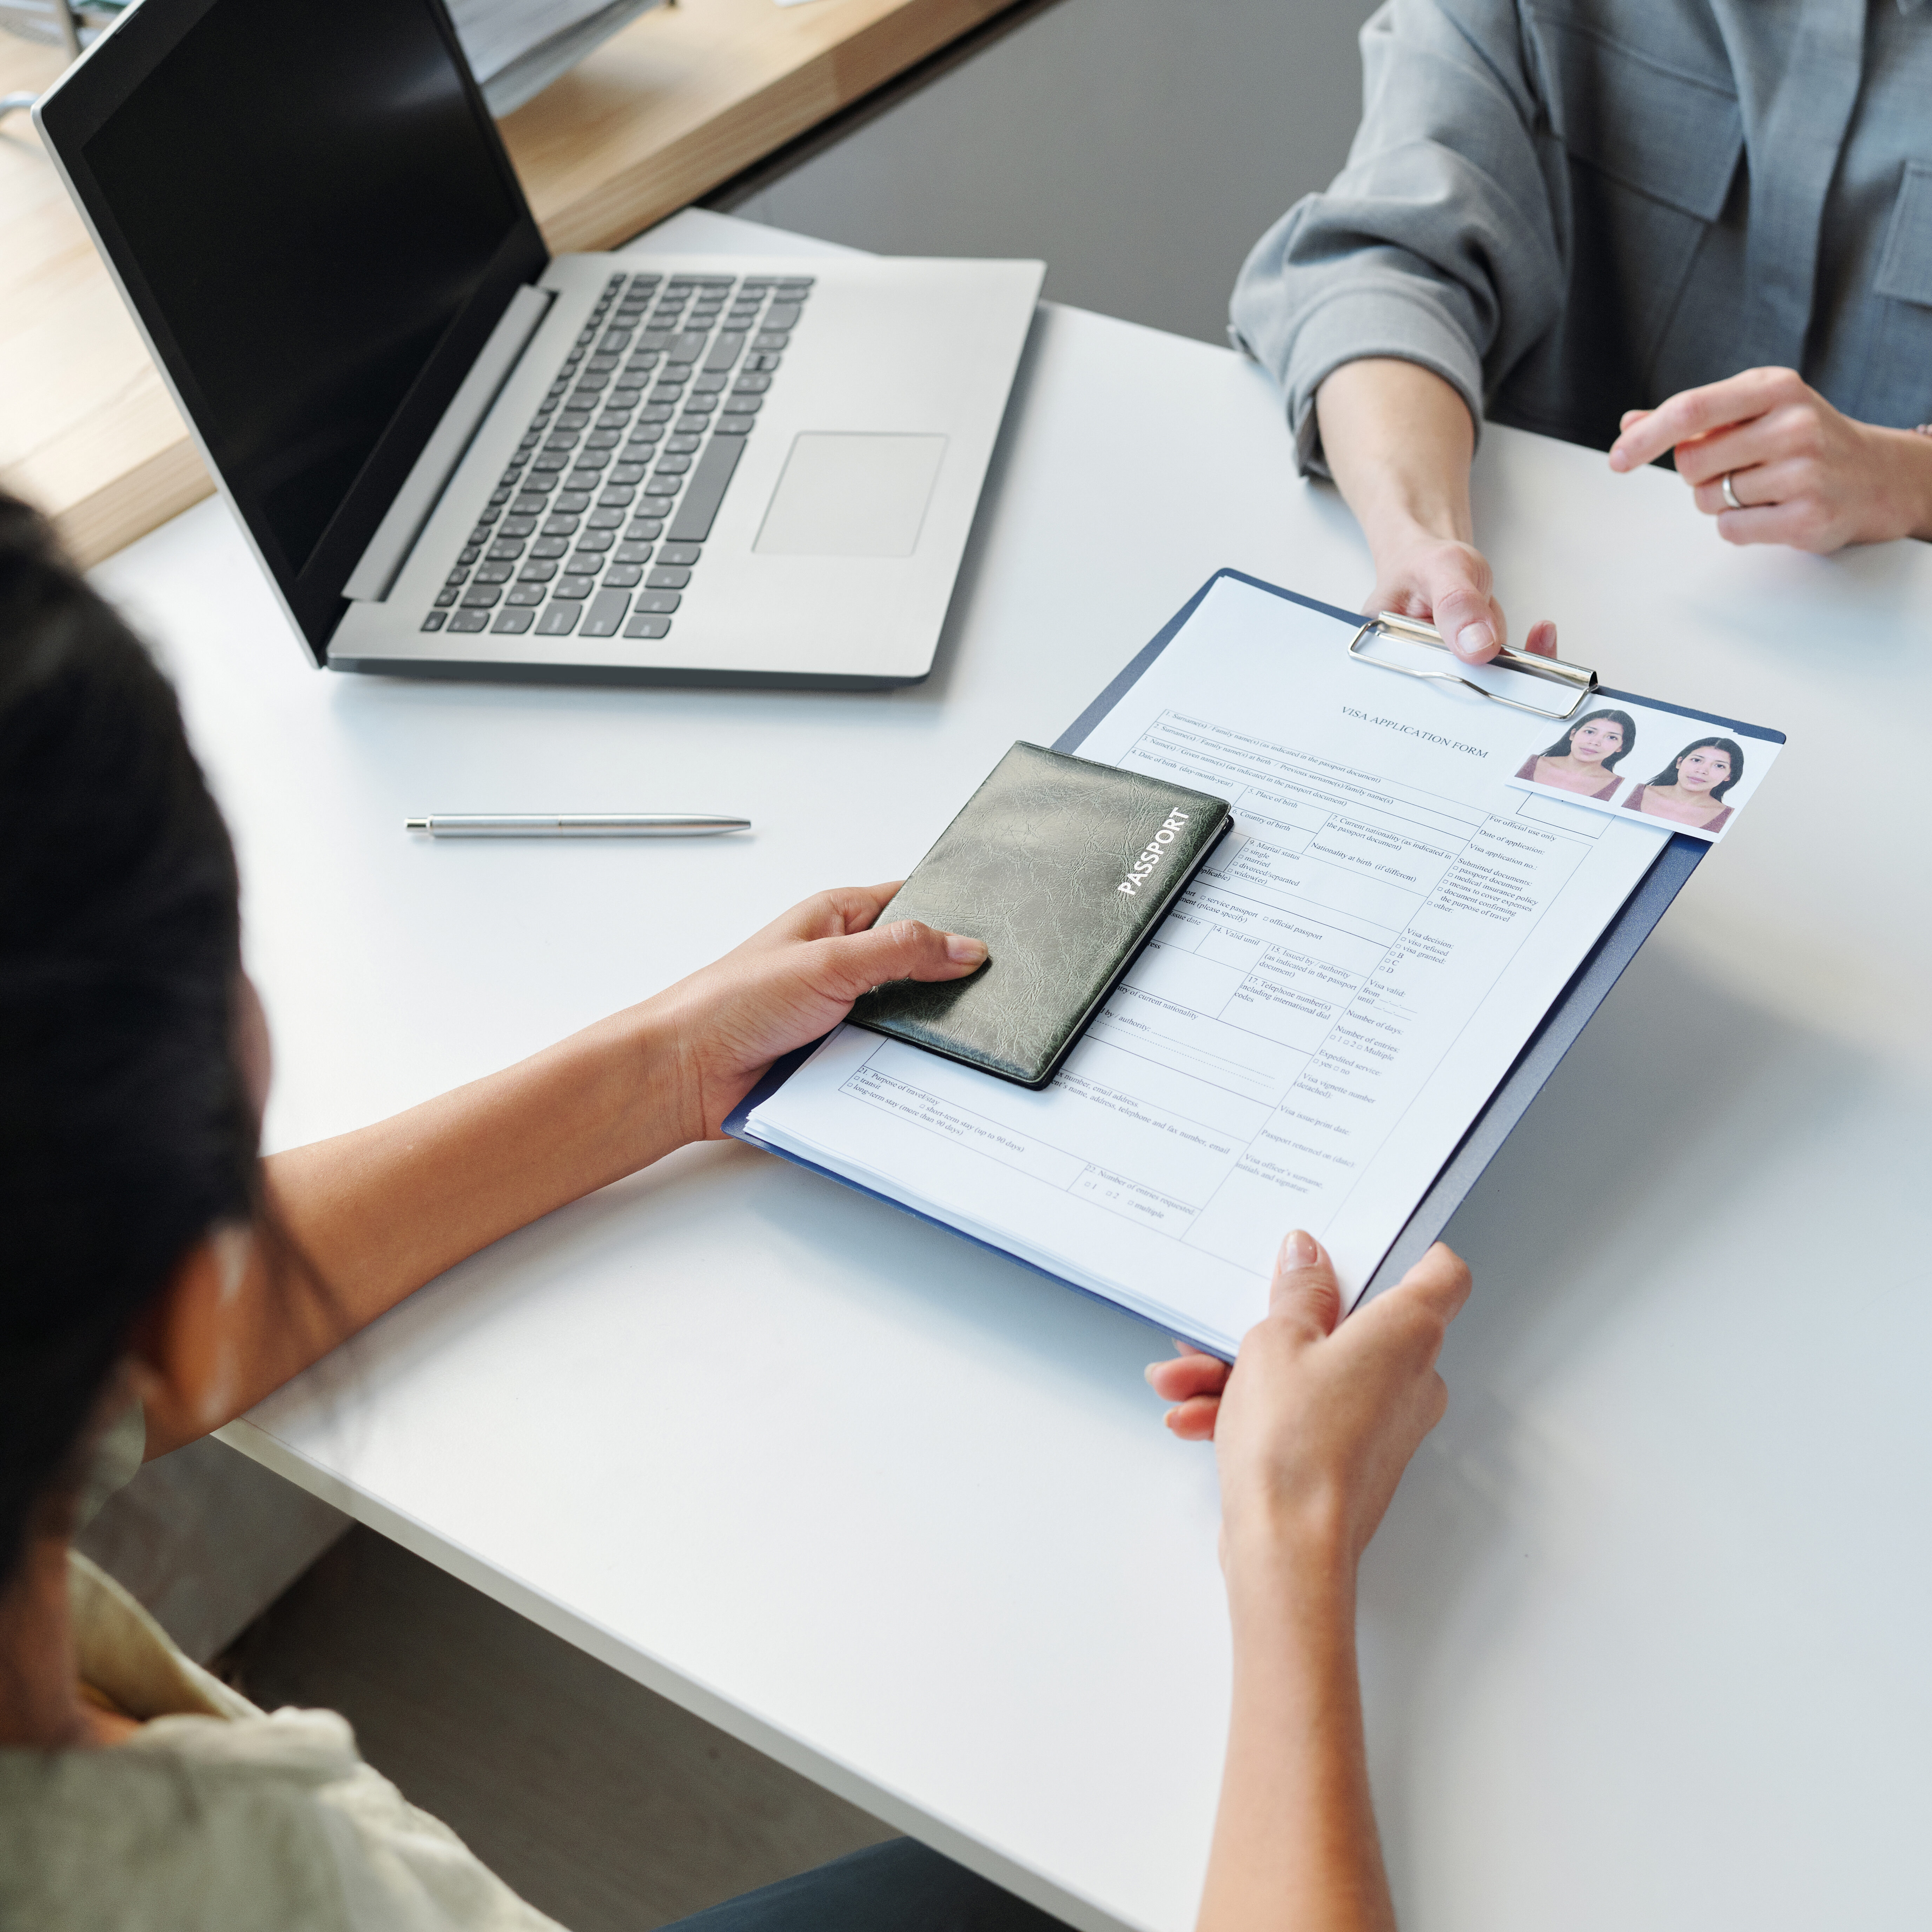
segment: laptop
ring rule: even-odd
[[[314,663],[344,671],[547,680],[877,688],[927,675],[1045,270],[1036,261],[549,254],[440,0],[140,0],[40,98],[34,117],[193,433]]]

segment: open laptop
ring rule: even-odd
[[[34,117],[202,449],[314,662],[337,669],[458,676],[858,688],[901,685],[926,676],[1044,271],[1031,262],[549,255],[440,0],[141,0],[41,98]]]

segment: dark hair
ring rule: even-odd
[[[1624,711],[1614,709],[1604,709],[1592,712],[1568,727],[1564,735],[1540,756],[1553,758],[1569,755],[1573,737],[1583,726],[1600,719],[1616,722],[1622,730],[1623,742],[1618,752],[1600,761],[1603,770],[1613,772],[1618,763],[1634,748],[1637,734],[1635,720]]]
[[[1710,795],[1714,802],[1722,803],[1725,794],[1742,778],[1745,760],[1741,747],[1730,738],[1714,736],[1700,738],[1684,746],[1660,774],[1647,782],[1649,787],[1667,786],[1678,782],[1678,766],[1684,758],[1699,748],[1713,748],[1725,752],[1730,760],[1731,776],[1721,783],[1712,788]]]
[[[235,1046],[239,932],[237,870],[226,830],[187,742],[174,692],[133,634],[58,554],[46,524],[24,505],[0,495],[0,1581],[12,1575],[45,1502],[68,1493],[88,1426],[134,1325],[191,1247],[220,1223],[254,1219],[259,1202],[258,1124]]]

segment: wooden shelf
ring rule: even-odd
[[[1001,11],[1010,0],[815,0],[784,8],[770,0],[688,0],[641,16],[501,125],[510,153],[548,244],[555,252],[610,248],[676,211]],[[212,484],[152,361],[25,114],[0,119],[0,485],[47,511],[80,562],[95,562],[211,492]],[[58,56],[0,33],[0,92],[44,87],[59,70]]]

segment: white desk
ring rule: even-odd
[[[1736,835],[1710,859],[1457,1220],[1480,1286],[1448,1348],[1452,1410],[1412,1469],[1367,1564],[1363,1615],[1372,1770],[1406,1932],[1627,1932],[1928,1923],[1932,1718],[1932,1432],[1928,892],[1916,741],[1932,700],[1932,550],[1905,545],[1832,562],[1721,547],[1667,474],[1614,478],[1592,453],[1493,430],[1479,462],[1481,523],[1516,620],[1557,615],[1567,650],[1620,685],[1788,728],[1792,746]],[[900,1214],[736,1147],[692,1150],[478,1256],[380,1323],[334,1372],[285,1392],[231,1432],[237,1444],[646,1684],[1085,1928],[1190,1924],[1216,1790],[1227,1670],[1209,1456],[1168,1441],[1138,1376],[1156,1337]],[[274,1144],[343,1130],[500,1064],[680,975],[818,884],[893,876],[1015,736],[1049,740],[1214,567],[1228,563],[1344,604],[1368,584],[1361,543],[1335,500],[1299,484],[1267,383],[1230,354],[1071,310],[1043,312],[934,676],[892,696],[493,689],[308,673],[218,505],[190,511],[98,573],[164,644],[242,851],[250,954],[279,1042]],[[730,808],[754,818],[756,836],[731,843],[426,845],[400,830],[411,811],[623,806]]]

